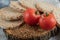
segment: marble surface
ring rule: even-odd
[[[0,0],[0,8],[2,8],[8,6],[10,4],[10,0]]]
[[[7,40],[5,33],[4,34],[3,29],[0,28],[0,40]]]
[[[42,1],[47,2],[54,5],[58,7],[60,7],[60,3],[59,0],[48,0],[50,1],[46,0],[39,0],[37,1]],[[3,29],[0,28],[0,40],[7,40],[7,38],[4,32],[3,33]],[[52,37],[48,40],[60,40],[60,33],[54,37]],[[13,0],[13,1],[14,1],[15,0]]]
[[[60,40],[60,33],[54,37],[52,37],[48,40]]]

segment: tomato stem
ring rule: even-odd
[[[49,15],[46,11],[46,16],[48,16]]]
[[[40,14],[39,11],[36,11],[35,14]]]

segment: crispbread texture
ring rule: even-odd
[[[21,18],[22,14],[23,13],[18,12],[15,10],[9,7],[4,8],[0,9],[0,18],[4,20],[17,20]]]
[[[32,8],[37,9],[35,8],[36,0],[18,0],[21,6],[25,8]]]
[[[24,12],[25,9],[26,11],[26,9],[19,5],[18,1],[11,1],[10,5],[8,6],[15,10],[19,12]]]
[[[11,29],[19,26],[24,22],[20,21],[5,21],[0,19],[0,27],[4,29],[8,29],[11,28]]]
[[[4,30],[4,31],[6,34],[9,40],[49,40],[49,38],[56,35],[58,31],[56,27],[55,26],[52,30],[48,30],[48,31],[40,29],[39,26],[35,25],[36,26],[32,26],[25,24],[21,26],[19,26],[21,27],[16,29],[10,30]]]
[[[44,2],[40,2],[36,3],[36,7],[39,9],[42,9],[44,11],[49,11],[49,12],[55,9],[56,7],[48,3]]]

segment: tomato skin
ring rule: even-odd
[[[49,14],[47,17],[46,14],[44,14],[40,17],[39,22],[39,24],[42,29],[46,30],[50,30],[55,27],[56,23],[56,20],[53,14]]]
[[[25,22],[26,23],[30,25],[36,25],[38,23],[40,16],[41,15],[37,15],[35,14],[36,10],[31,8],[28,8],[24,13],[23,17]]]

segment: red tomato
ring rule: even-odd
[[[56,23],[56,20],[53,14],[49,13],[51,14],[45,15],[47,14],[44,14],[40,17],[39,22],[40,27],[45,30],[50,30],[55,27]]]
[[[28,8],[24,13],[24,15],[23,15],[25,23],[26,23],[30,25],[36,25],[38,22],[40,17],[41,16],[36,14],[36,10],[31,8]]]

